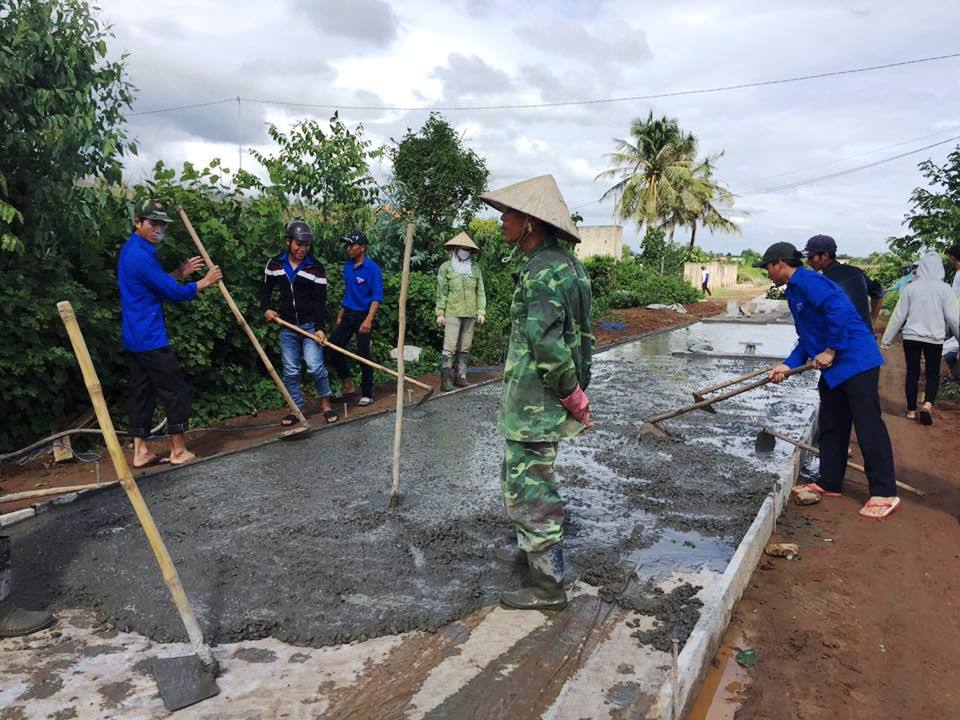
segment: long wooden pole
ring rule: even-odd
[[[163,577],[179,613],[194,651],[205,666],[216,669],[217,663],[210,649],[204,642],[202,632],[187,598],[174,563],[129,468],[116,435],[97,374],[71,304],[67,300],[57,303],[58,311],[64,323],[76,356],[106,444],[118,478],[132,505],[162,572]]]
[[[321,345],[344,355],[359,362],[379,370],[394,377],[398,377],[399,373],[385,366],[351,352],[334,344],[327,339],[321,342],[318,336],[301,328],[278,317],[273,320],[273,322],[316,342]],[[426,390],[433,390],[432,386],[412,378],[405,377],[404,381]]]
[[[403,411],[404,405],[403,398],[405,371],[404,351],[405,347],[406,308],[409,280],[409,269],[414,232],[414,223],[407,223],[404,251],[400,294],[398,310],[397,363],[396,411],[394,435],[392,477],[392,486],[390,502],[390,507],[396,507],[399,503],[400,455]]]
[[[231,296],[222,279],[218,283],[218,287],[227,304],[238,323],[249,339],[278,389],[292,412],[302,424],[308,424],[304,415],[282,382],[269,358]],[[208,268],[212,268],[214,264],[211,259],[182,207],[177,205],[178,213]]]
[[[83,491],[88,489],[109,487],[115,485],[119,481],[109,481],[109,482],[80,485],[57,487],[51,487],[16,493],[0,496],[0,503],[4,503],[53,495],[64,494]]]

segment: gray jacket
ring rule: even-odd
[[[960,305],[950,286],[944,280],[944,271],[941,257],[934,251],[921,258],[913,279],[904,289],[882,339],[882,345],[888,345],[902,328],[903,339],[939,345],[950,335],[960,336]]]

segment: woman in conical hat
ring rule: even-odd
[[[485,321],[486,301],[482,273],[474,257],[480,249],[464,231],[443,245],[450,251],[450,259],[444,262],[438,270],[436,304],[435,308],[437,324],[445,330],[441,362],[441,390],[446,393],[454,388],[467,386],[467,365],[475,327]]]
[[[500,559],[525,560],[530,570],[530,584],[501,594],[501,603],[519,609],[559,610],[565,607],[563,540],[564,536],[564,510],[554,471],[558,444],[591,427],[589,401],[584,391],[589,384],[593,342],[590,320],[591,294],[589,279],[581,263],[558,239],[579,242],[579,234],[553,177],[542,176],[482,195],[480,200],[500,210],[504,241],[527,258],[517,273],[517,282],[510,309],[511,327],[497,427],[506,444],[501,473],[501,485],[506,511],[517,533],[517,545],[501,549],[496,555]]]

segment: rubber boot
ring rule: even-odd
[[[455,386],[461,388],[470,385],[467,379],[468,353],[456,353],[456,376],[454,382]]]
[[[453,380],[453,358],[445,356],[441,358],[441,367],[440,371],[441,381],[441,392],[449,392],[455,389],[455,386]]]
[[[493,553],[496,560],[507,564],[515,564],[526,563],[527,559],[527,553],[518,546],[514,540],[496,548]]]
[[[558,543],[541,552],[527,552],[527,561],[530,572],[530,585],[519,590],[503,592],[500,597],[501,602],[508,607],[519,609],[544,610],[563,610],[568,604],[567,596],[563,588],[564,565],[563,561],[562,544]]]
[[[56,620],[50,613],[43,611],[29,611],[18,608],[11,598],[13,581],[12,576],[10,538],[6,536],[0,536],[0,638],[18,637],[27,635],[50,626]]]

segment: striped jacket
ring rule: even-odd
[[[275,306],[273,300],[274,288],[279,289],[280,295],[279,314],[283,320],[299,325],[314,323],[317,329],[324,329],[326,321],[326,298],[327,280],[325,268],[308,254],[304,260],[298,267],[292,281],[287,271],[289,267],[287,252],[269,260],[266,265],[260,292],[260,302],[261,312]]]

